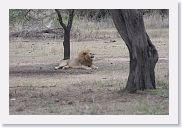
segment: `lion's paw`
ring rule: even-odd
[[[60,68],[58,67],[54,67],[54,70],[58,70]]]

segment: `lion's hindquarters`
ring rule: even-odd
[[[62,68],[67,65],[68,65],[69,60],[61,60],[61,61],[58,66],[55,67],[56,70]]]
[[[92,64],[91,68],[94,69],[98,69],[98,67]]]

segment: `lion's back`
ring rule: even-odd
[[[70,59],[68,63],[69,66],[72,67],[76,66],[80,66],[81,64],[77,58],[73,59]]]

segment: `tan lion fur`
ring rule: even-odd
[[[96,69],[99,67],[94,66],[93,63],[94,54],[89,51],[91,50],[85,50],[81,51],[78,55],[78,57],[74,59],[62,60],[58,66],[56,67],[54,68],[56,69],[58,69],[63,68],[61,69],[74,68],[89,69]]]

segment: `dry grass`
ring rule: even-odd
[[[149,16],[149,15],[144,16],[144,22],[147,29],[155,29],[164,28],[168,28],[169,26],[169,18],[168,17],[164,17],[162,20],[162,18],[159,14],[155,13],[157,14],[153,14]]]
[[[107,19],[99,21],[101,22],[91,21],[87,19],[80,19],[78,23],[77,20],[74,21],[73,26],[72,33],[72,37],[76,39],[76,41],[92,40],[95,39],[93,40],[97,39],[95,40],[103,39],[118,38],[119,36],[119,35],[113,24],[112,19],[109,18]]]
[[[74,20],[72,32],[72,37],[77,41],[92,40],[107,39],[107,40],[115,38],[119,38],[120,36],[115,27],[111,18],[106,18],[108,19],[101,20],[100,22],[92,21],[85,19]],[[148,29],[157,29],[157,31],[160,27],[162,29],[170,27],[169,26],[169,20],[166,16],[163,20],[159,14],[152,15],[148,16],[149,15],[144,16],[145,27]],[[155,33],[153,32],[153,34],[157,34]]]
[[[169,76],[168,67],[168,39],[169,35],[167,25],[167,21],[163,22],[157,18],[149,17],[145,17],[147,31],[158,51],[160,59],[156,66],[156,74],[157,90],[148,90],[134,94],[128,94],[121,91],[126,85],[129,71],[129,54],[126,46],[114,27],[111,20],[97,22],[89,21],[84,19],[78,22],[75,19],[72,33],[71,48],[71,57],[77,56],[78,52],[84,49],[89,49],[94,53],[96,57],[94,61],[95,65],[99,67],[99,69],[90,71],[77,69],[61,70],[55,71],[54,68],[63,57],[63,52],[62,39],[42,40],[36,40],[20,38],[10,40],[9,50],[10,62],[10,77],[9,81],[10,85],[10,114],[42,114],[40,115],[49,114],[61,114],[72,115],[87,114],[91,115],[106,114],[117,115],[119,114],[124,115],[133,114],[131,115],[139,114],[137,115],[146,114],[169,114],[169,101],[168,103],[169,95],[169,84],[168,80]],[[109,41],[114,39],[116,42]],[[155,19],[155,23],[151,21]]]
[[[120,35],[119,35],[111,18],[112,17],[108,17],[99,21],[89,20],[83,17],[81,18],[79,18],[75,16],[73,22],[73,24],[71,34],[72,40],[80,42],[81,41],[86,41],[91,40],[89,41],[98,40],[111,40],[114,38],[120,38]],[[59,39],[63,37],[63,30],[57,31],[55,32],[59,34],[51,33],[41,33],[42,28],[43,29],[48,29],[44,26],[46,26],[50,19],[46,19],[48,20],[42,21],[41,23],[33,24],[32,22],[32,25],[22,27],[21,24],[13,27],[9,27],[11,28],[10,31],[13,32],[17,33],[19,34],[14,34],[26,38],[39,38],[44,40],[53,39]],[[157,13],[150,15],[145,15],[144,17],[145,27],[148,29],[164,29],[169,27],[169,21],[168,17],[164,17],[162,20],[161,16]],[[59,23],[58,24],[57,19],[54,20],[56,21],[53,21],[51,29],[55,28],[55,30],[58,28],[60,28]],[[154,33],[153,33],[154,35],[156,34]],[[21,30],[19,29],[22,28]]]
[[[96,54],[95,65],[99,67],[99,69],[90,71],[84,70],[61,70],[55,71],[54,66],[59,62],[58,60],[63,58],[63,49],[61,44],[60,46],[60,40],[49,41],[16,40],[10,41],[10,114],[67,114],[65,115],[74,114],[89,114],[93,115],[104,114],[121,114],[125,115],[130,114],[168,114],[168,90],[169,92],[168,83],[168,29],[152,29],[147,30],[152,40],[158,49],[160,58],[156,68],[156,74],[157,90],[147,90],[143,92],[139,92],[136,94],[126,94],[119,91],[125,87],[127,80],[129,68],[128,50],[121,38],[114,38],[117,42],[105,43],[108,40],[90,41],[83,41],[81,42],[71,41],[71,57],[75,56],[80,50],[88,48]],[[22,47],[17,47],[20,43]]]

